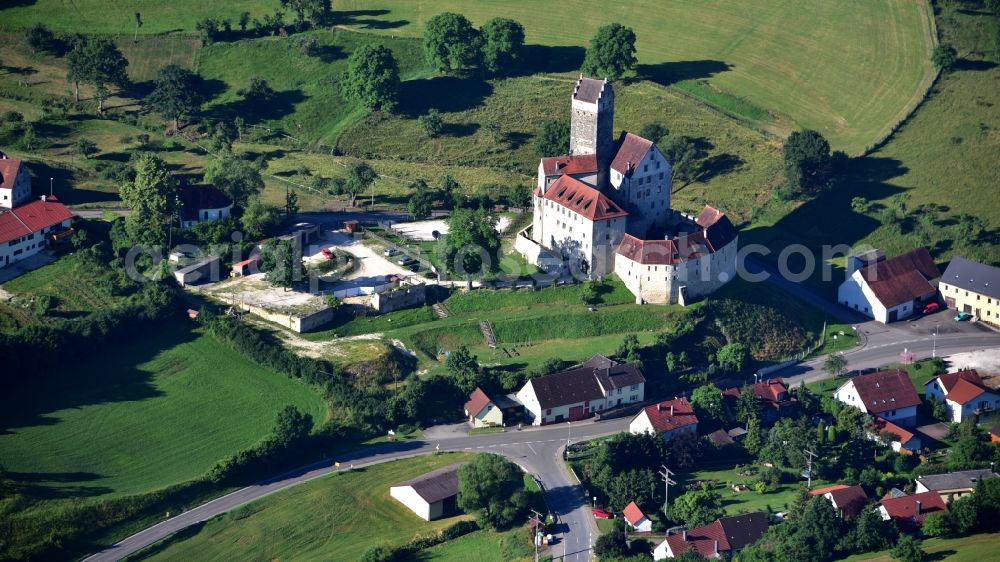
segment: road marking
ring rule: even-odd
[[[536,455],[538,454],[531,445],[531,443],[525,443],[527,444],[529,449],[531,450],[532,454]]]

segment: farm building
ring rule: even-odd
[[[523,411],[521,404],[502,394],[491,397],[477,387],[470,395],[464,406],[464,411],[470,424],[473,428],[490,427],[500,427],[514,423],[521,418]]]
[[[220,261],[218,257],[212,256],[208,256],[175,271],[174,275],[178,284],[183,287],[189,285],[208,282],[214,282],[220,280]]]
[[[883,323],[889,323],[907,318],[920,311],[922,306],[936,298],[937,290],[931,282],[941,276],[927,248],[919,248],[887,260],[882,256],[869,253],[863,257],[853,256],[849,259],[848,278],[838,287],[838,302],[845,306]],[[854,271],[850,267],[860,267]]]
[[[630,502],[623,510],[623,516],[628,525],[636,532],[652,532],[652,521],[646,516],[638,505],[634,502]]]
[[[645,378],[635,365],[619,363],[598,354],[577,368],[529,380],[515,396],[524,407],[527,420],[535,426],[555,422],[580,420],[599,412],[620,406],[641,402],[644,398]]]
[[[458,471],[461,465],[455,464],[428,473],[408,481],[397,484],[390,488],[390,496],[397,500],[424,520],[431,521],[454,513],[457,509],[457,499],[459,482]]]

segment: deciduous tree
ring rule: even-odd
[[[202,105],[203,97],[200,92],[199,77],[194,73],[175,64],[170,64],[160,70],[156,79],[155,88],[147,99],[151,108],[165,118],[173,121],[173,130],[179,130],[179,118],[192,115]]]
[[[398,66],[391,50],[381,45],[364,44],[353,52],[348,60],[348,68],[342,86],[345,96],[371,109],[379,109],[391,112],[398,102],[400,83]]]
[[[942,70],[948,70],[953,67],[957,60],[957,51],[953,46],[946,44],[940,44],[934,48],[931,59],[933,64],[938,68]]]
[[[543,127],[542,131],[535,141],[535,150],[537,155],[543,157],[548,157],[568,154],[571,129],[569,120],[554,120],[546,123]]]
[[[633,30],[616,23],[601,26],[591,41],[590,47],[587,49],[582,69],[584,74],[600,78],[606,78],[613,80],[620,78],[625,72],[634,68],[637,62],[636,53],[636,36]]]
[[[125,227],[129,237],[134,243],[142,243],[154,246],[161,246],[166,242],[167,234],[165,228],[175,209],[177,194],[177,186],[165,163],[153,154],[141,153],[134,164],[136,174],[134,180],[126,182],[119,189],[120,197],[130,212],[125,221]]]
[[[498,74],[510,71],[520,60],[525,38],[523,26],[515,20],[499,17],[487,21],[483,26],[481,31],[483,39],[483,66],[491,73]]]
[[[523,474],[517,466],[499,455],[489,454],[477,454],[472,460],[459,469],[459,484],[458,505],[467,512],[476,514],[477,521],[483,526],[487,525],[496,529],[504,529],[519,521],[527,506],[527,495],[524,489]]]
[[[697,411],[697,415],[721,421],[724,417],[724,408],[721,390],[714,383],[709,383],[696,388],[691,395],[691,403]]]
[[[264,185],[259,166],[255,163],[246,160],[227,150],[224,150],[211,160],[206,168],[204,178],[206,182],[212,184],[231,198],[235,207],[244,208],[249,200],[258,196],[263,189]]]
[[[829,143],[820,133],[812,130],[793,132],[786,141],[784,148],[785,175],[788,191],[794,196],[813,196],[827,189],[830,185],[832,178],[832,162]]]
[[[446,12],[430,18],[425,27],[423,44],[427,61],[440,71],[445,72],[475,66],[480,59],[482,39],[480,32],[474,28],[470,21],[462,15],[450,12]]]
[[[90,84],[98,91],[98,112],[103,113],[104,107],[103,103],[107,96],[107,85],[113,85],[122,89],[130,84],[126,71],[128,62],[111,39],[102,37],[82,38],[76,40],[71,50],[66,56],[67,68],[67,79],[73,82],[75,87],[75,99],[79,101],[79,82]]]

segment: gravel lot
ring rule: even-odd
[[[432,234],[435,230],[442,236],[448,233],[448,228],[446,220],[442,219],[402,223],[396,223],[390,228],[398,234],[406,238],[423,241],[430,241],[435,239]],[[498,222],[497,228],[498,232],[502,232],[511,222],[510,218],[506,216],[500,216]]]

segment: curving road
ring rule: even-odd
[[[581,491],[561,460],[568,439],[577,442],[614,434],[627,429],[629,417],[605,421],[584,421],[522,430],[510,429],[503,433],[470,436],[460,431],[449,431],[445,428],[430,428],[425,440],[380,445],[313,464],[241,489],[186,511],[143,530],[84,560],[92,562],[111,562],[119,560],[190,526],[204,521],[276,492],[332,473],[439,451],[493,452],[507,457],[538,478],[543,486],[548,507],[559,519],[558,535],[561,539],[552,548],[554,557],[563,556],[566,561],[585,562],[590,561],[590,547],[597,529]],[[339,470],[335,465],[335,460],[340,462]]]

